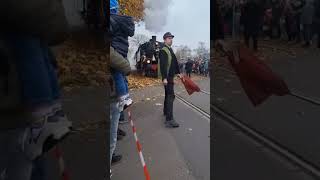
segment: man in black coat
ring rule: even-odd
[[[280,39],[281,37],[281,29],[280,22],[281,14],[283,10],[281,6],[281,2],[277,0],[273,0],[272,5],[272,17],[271,34],[272,39],[273,37],[273,29],[275,29],[277,33],[277,36],[276,34],[275,38]]]
[[[185,66],[186,73],[188,77],[191,77],[192,67],[193,67],[193,63],[191,59],[188,59],[188,60]]]
[[[160,62],[160,72],[165,91],[165,95],[164,106],[163,112],[166,117],[166,127],[172,128],[176,128],[180,125],[174,120],[173,115],[173,103],[175,98],[174,87],[174,78],[177,73],[180,79],[184,78],[181,76],[180,71],[178,64],[177,59],[171,47],[172,43],[172,39],[175,37],[169,32],[166,32],[163,37],[165,46],[160,50],[159,54]]]
[[[301,27],[300,29],[301,21],[301,16],[304,5],[305,7],[306,1],[307,0],[295,0],[290,3],[292,4],[290,4],[294,12],[294,16],[296,27],[297,33],[296,31],[295,36],[297,43],[300,43],[301,41]]]
[[[261,25],[263,21],[263,10],[259,3],[254,0],[250,0],[246,3],[248,4],[245,4],[243,12],[242,17],[244,28],[245,43],[248,48],[250,44],[249,40],[250,40],[251,37],[253,39],[254,49],[256,51],[258,51],[258,36]]]

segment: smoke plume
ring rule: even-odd
[[[165,26],[166,25],[168,12],[169,12],[169,6],[172,1],[173,0],[146,0],[144,1],[144,5],[145,11],[144,9],[145,16],[144,20],[146,29],[153,32],[161,32],[164,25]]]

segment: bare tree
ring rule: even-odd
[[[185,60],[190,57],[191,57],[191,52],[192,52],[190,48],[189,47],[185,45],[180,45],[182,46],[178,46],[176,50],[176,53],[175,53],[178,60],[184,59]]]
[[[197,48],[195,49],[194,50],[198,58],[204,59],[208,59],[209,55],[210,57],[209,49],[207,49],[204,42],[199,42],[199,44]]]
[[[138,46],[148,41],[149,41],[150,38],[147,36],[143,34],[136,34],[132,37],[132,41],[136,47],[137,46]]]

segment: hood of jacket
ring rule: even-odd
[[[120,35],[128,36],[132,37],[134,34],[135,30],[135,26],[133,18],[130,16],[126,16],[114,14],[110,14],[110,32],[112,36],[114,36],[120,33],[122,34]]]

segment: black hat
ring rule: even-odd
[[[174,34],[173,36],[170,32],[166,32],[163,37],[163,39],[167,39],[165,38],[170,37],[174,38]]]

